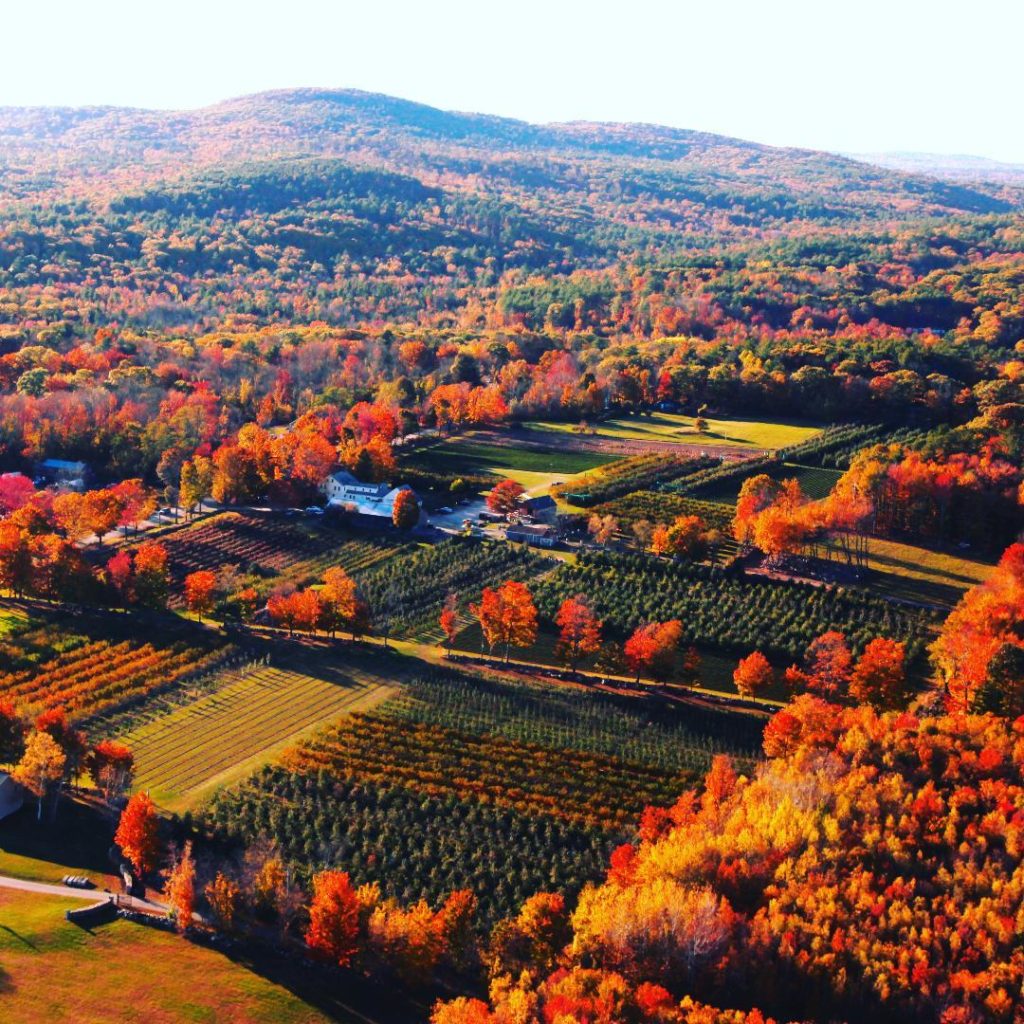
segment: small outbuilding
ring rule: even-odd
[[[24,790],[7,772],[0,772],[0,819],[5,818],[21,809],[24,799]]]

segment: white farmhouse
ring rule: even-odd
[[[400,492],[412,489],[407,486],[392,487],[390,483],[363,483],[346,470],[339,470],[329,475],[320,487],[327,500],[327,504],[358,515],[391,519],[395,501]]]

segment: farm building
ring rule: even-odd
[[[23,789],[6,772],[0,772],[0,820],[20,809],[23,803]]]
[[[522,543],[532,546],[551,548],[557,543],[557,534],[553,527],[546,525],[512,525],[506,530],[506,539],[511,542]]]
[[[555,524],[557,517],[557,505],[554,499],[549,495],[543,495],[534,497],[525,497],[520,502],[520,506],[535,522],[551,525]]]
[[[326,497],[328,505],[363,516],[374,518],[391,518],[395,501],[400,492],[412,489],[407,486],[394,487],[388,483],[363,483],[344,469],[331,474],[320,487]]]
[[[56,459],[46,459],[37,464],[37,474],[48,482],[64,486],[76,490],[84,490],[88,474],[88,467],[85,462]]]

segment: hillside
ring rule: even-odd
[[[767,193],[755,215],[771,218],[825,220],[912,213],[1007,212],[1021,198],[988,187],[962,188],[877,168],[831,154],[770,147],[715,135],[644,124],[577,123],[537,125],[506,118],[446,111],[396,98],[350,90],[297,89],[256,94],[193,111],[150,111],[122,108],[0,108],[0,144],[5,152],[5,182],[10,195],[22,197],[72,184],[108,187],[133,174],[147,177],[178,173],[179,168],[287,156],[329,156],[427,177],[440,176],[485,190],[506,185],[530,193],[553,188],[583,197],[608,186],[612,167],[617,178],[632,165],[635,188],[623,188],[622,199],[641,191],[653,199],[684,201],[712,208],[725,207],[753,191]]]
[[[765,311],[770,323],[785,324],[793,310],[812,301],[809,275],[850,264],[849,316],[917,327],[954,325],[964,312],[940,289],[945,310],[889,314],[887,303],[914,281],[975,251],[987,257],[1016,249],[1016,233],[999,234],[988,221],[1014,225],[1024,191],[1008,184],[960,184],[886,170],[831,154],[764,146],[718,136],[648,125],[574,123],[544,126],[489,116],[448,112],[394,98],[350,91],[291,90],[246,97],[196,111],[166,112],[105,108],[0,110],[0,321],[131,325],[138,328],[214,328],[228,307],[238,322],[324,321],[336,324],[392,319],[410,323],[478,323],[482,315],[539,326],[552,308],[593,326],[636,308],[635,269],[688,272],[681,291],[665,300],[684,308],[719,300],[720,275],[770,262],[782,270],[786,309]],[[737,308],[756,308],[761,300],[736,296]],[[881,270],[906,263],[907,274]]]

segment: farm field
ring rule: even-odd
[[[377,783],[395,784],[436,797],[468,795],[486,804],[511,807],[522,814],[544,814],[573,824],[616,831],[629,830],[647,804],[670,805],[683,789],[698,783],[697,773],[669,773],[624,762],[609,754],[558,750],[504,737],[469,733],[436,724],[416,723],[390,716],[371,713],[350,715],[338,725],[282,759],[283,766],[294,771],[345,774]]]
[[[11,625],[19,620],[8,618],[8,635],[0,644],[0,696],[31,713],[62,706],[74,720],[108,713],[138,702],[177,683],[213,670],[233,652],[230,645],[210,636],[167,629],[156,642],[142,642],[137,625],[114,614],[101,619],[66,621],[45,616],[21,620],[19,630]]]
[[[406,545],[399,539],[387,536],[364,536],[341,529],[296,518],[285,519],[249,513],[227,512],[168,534],[161,539],[168,552],[172,583],[172,606],[182,606],[181,586],[186,574],[202,569],[218,572],[232,566],[258,589],[289,582],[301,587],[319,579],[327,568],[339,565],[355,575],[399,553]]]
[[[402,1019],[395,1016],[367,1017],[346,1002],[349,992],[324,1001],[320,992],[309,993],[328,1012],[322,1012],[289,989],[303,987],[282,963],[277,982],[220,952],[193,943],[165,931],[122,920],[85,929],[64,920],[64,909],[82,905],[81,901],[0,889],[0,961],[3,965],[2,1018],[6,1024],[34,1024],[40,1020],[117,1024],[129,1019],[154,1024],[206,1021],[230,1024],[324,1024],[332,1020],[348,1024],[375,1019],[383,1023]]]
[[[744,419],[721,419],[707,418],[708,430],[702,433],[696,430],[694,417],[662,412],[653,412],[640,416],[615,418],[592,424],[593,436],[617,439],[657,442],[674,442],[711,447],[726,446],[766,450],[781,448],[805,441],[820,432],[821,428],[815,425]],[[539,421],[526,424],[530,429],[558,434],[571,434],[578,429],[578,424],[548,421]]]
[[[406,553],[399,560],[365,574],[360,580],[360,589],[372,609],[385,610],[391,615],[392,635],[420,640],[437,637],[438,616],[449,593],[454,594],[462,607],[477,599],[482,589],[513,578],[525,582],[542,575],[558,565],[556,560],[512,544],[463,538],[449,538],[439,543]]]
[[[376,712],[406,722],[442,726],[482,736],[496,736],[555,749],[601,753],[669,772],[706,772],[715,753],[728,753],[745,762],[760,757],[760,724],[749,716],[689,707],[684,710],[655,705],[579,687],[533,683],[512,683],[465,672],[440,671],[410,680],[398,694],[379,707]]]
[[[221,834],[248,842],[261,835],[275,839],[300,872],[332,865],[348,870],[357,884],[373,881],[404,902],[424,897],[434,904],[453,888],[470,887],[481,901],[481,917],[486,924],[515,908],[524,897],[555,885],[572,899],[584,882],[602,874],[601,858],[634,830],[641,807],[651,800],[663,804],[696,780],[716,752],[732,752],[746,765],[758,750],[760,722],[698,709],[679,713],[576,688],[521,685],[439,668],[409,679],[399,692],[369,713],[346,716],[239,785],[219,790],[209,807],[208,821]]]
[[[854,588],[829,589],[803,584],[736,579],[713,567],[701,564],[664,562],[641,554],[586,553],[572,565],[564,564],[537,584],[533,591],[541,617],[550,621],[564,598],[585,593],[606,628],[606,636],[624,636],[644,622],[680,619],[683,628],[682,645],[698,644],[729,652],[758,650],[793,659],[802,657],[809,642],[831,628],[844,633],[856,651],[876,636],[890,636],[906,641],[911,659],[919,656],[934,617],[931,613],[898,607],[877,596]]]
[[[990,563],[958,554],[936,551],[910,544],[879,538],[868,538],[868,564],[871,571],[867,584],[873,591],[895,599],[952,607],[968,588],[985,581],[995,567]]]
[[[312,729],[347,711],[367,709],[394,693],[398,679],[405,671],[401,655],[306,648],[240,673],[221,688],[185,706],[159,716],[121,737],[136,754],[136,786],[147,789],[161,806],[175,811],[199,803],[217,787],[243,776]]]

